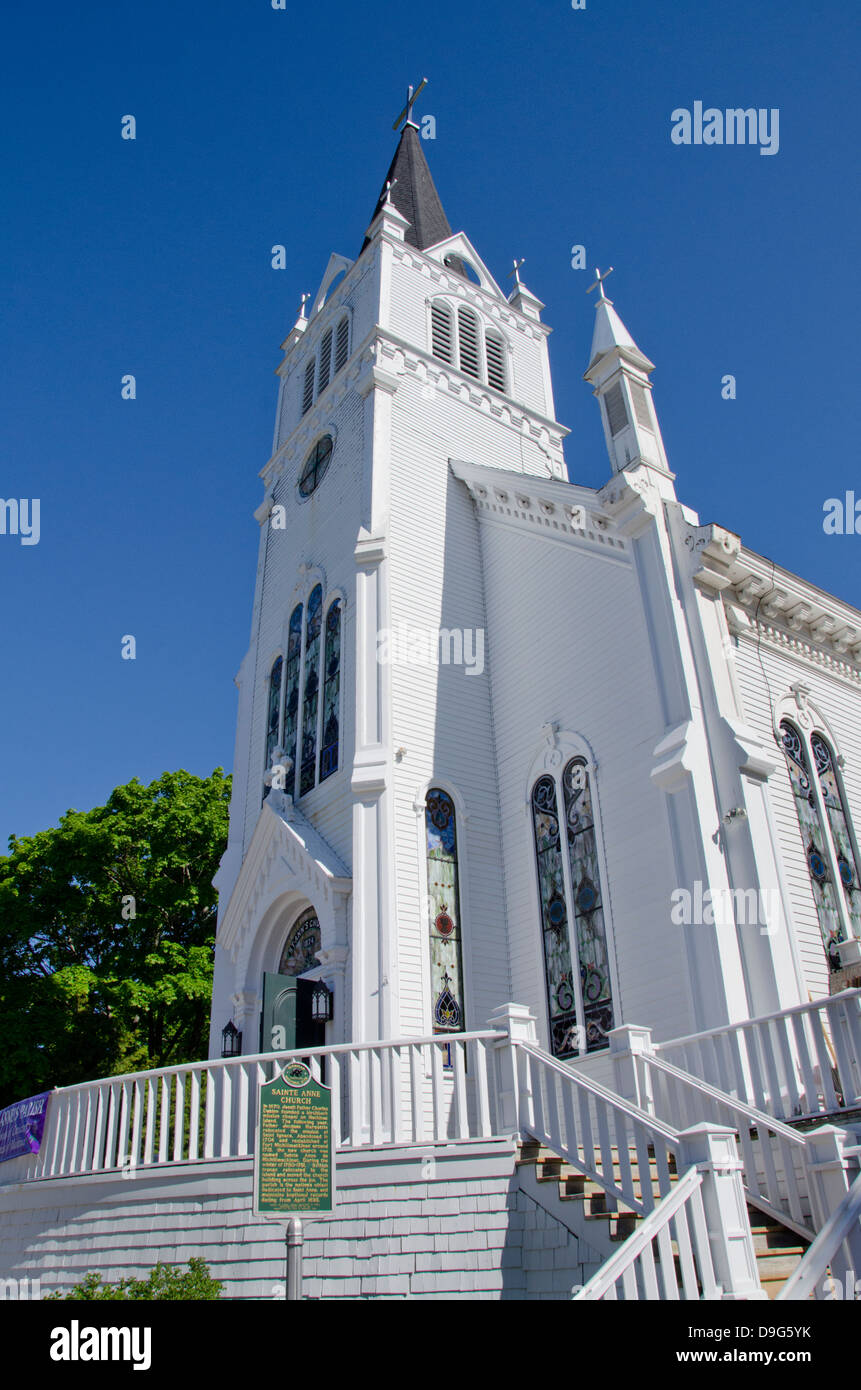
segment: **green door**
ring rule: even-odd
[[[316,1047],[325,1045],[325,1025],[313,1021],[311,1009],[314,982],[296,977],[264,972],[260,1046],[261,1052],[290,1051],[305,1047]]]

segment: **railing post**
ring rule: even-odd
[[[858,1157],[857,1153],[858,1135],[834,1125],[825,1125],[806,1134],[806,1159],[814,1228],[820,1230],[842,1200],[858,1173]],[[836,1280],[842,1289],[850,1272],[853,1290],[857,1280],[861,1279],[861,1230],[857,1225],[830,1260],[832,1280]]]
[[[611,1061],[613,1066],[614,1088],[619,1096],[651,1114],[655,1114],[651,1080],[648,1068],[638,1058],[653,1054],[652,1033],[651,1028],[632,1025],[624,1025],[609,1031]]]
[[[515,1134],[521,1130],[521,1115],[530,1116],[532,1099],[527,1083],[522,1087],[519,1082],[517,1050],[515,1045],[519,1042],[537,1043],[537,1037],[534,1017],[526,1006],[508,1003],[499,1007],[488,1020],[488,1028],[508,1034],[506,1039],[497,1040],[495,1049],[496,1061],[496,1082],[498,1090],[498,1123],[503,1131]]]
[[[738,1156],[735,1133],[731,1128],[704,1123],[681,1132],[677,1162],[680,1174],[694,1164],[703,1177],[702,1197],[716,1279],[721,1286],[723,1300],[760,1300],[768,1298],[760,1283],[753,1239],[743,1186],[743,1165]]]

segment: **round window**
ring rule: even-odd
[[[299,480],[299,491],[303,497],[309,497],[314,492],[321,482],[328,468],[333,448],[333,441],[331,435],[325,435],[317,442],[304,463]]]

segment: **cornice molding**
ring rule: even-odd
[[[534,531],[595,551],[601,551],[610,559],[629,564],[631,559],[627,542],[597,502],[599,495],[590,490],[554,479],[543,479],[531,474],[515,474],[451,458],[449,465],[454,476],[464,483],[473,499],[480,518]]]
[[[752,635],[774,647],[790,652],[797,658],[815,666],[829,670],[855,684],[861,683],[861,612],[785,570],[779,569],[763,558],[740,547],[737,556],[729,562],[723,596],[730,630],[737,634]]]

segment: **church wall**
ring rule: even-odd
[[[435,780],[456,797],[460,862],[461,914],[465,924],[464,967],[468,989],[466,1028],[483,1028],[494,1009],[511,997],[498,826],[498,801],[491,732],[490,688],[485,656],[485,670],[469,676],[464,665],[397,665],[392,669],[393,742],[408,751],[395,765],[398,952],[402,1028],[407,1033],[425,1033],[431,1027],[427,914],[421,900],[425,882],[423,813],[415,812],[416,796]],[[465,406],[437,399],[425,400],[417,383],[405,379],[395,398],[391,457],[390,593],[392,629],[466,629],[471,637],[485,629],[484,600],[476,521],[470,499],[448,470],[449,454],[476,456],[514,463],[511,432]]]
[[[693,1025],[682,928],[670,923],[670,895],[676,884],[665,798],[650,780],[653,751],[664,731],[635,573],[631,567],[504,524],[487,522],[481,532],[488,601],[489,640],[512,963],[513,997],[538,1013],[541,1044],[547,1045],[546,1002],[533,834],[529,800],[533,762],[546,746],[541,727],[550,721],[588,741],[597,762],[597,796],[606,854],[605,902],[609,904],[620,980],[615,1021],[653,1026],[657,1040],[687,1033]]]
[[[789,694],[790,684],[800,681],[810,688],[809,701],[818,707],[829,722],[845,760],[843,778],[857,837],[861,824],[861,685],[844,679],[824,666],[803,661],[756,638],[742,634],[733,649],[746,719],[766,743],[774,746],[779,764],[768,785],[791,897],[793,921],[808,992],[817,998],[829,992],[829,976],[795,805],[781,749],[773,741],[773,708],[776,701]]]
[[[438,1149],[433,1156],[405,1150],[338,1160],[339,1195],[336,1218],[305,1223],[304,1293],[311,1298],[431,1297],[481,1299],[568,1299],[573,1285],[587,1282],[603,1260],[568,1224],[582,1203],[568,1203],[564,1214],[554,1214],[552,1193],[538,1202],[521,1191],[512,1144]],[[144,1277],[157,1261],[184,1266],[192,1256],[205,1259],[213,1276],[225,1282],[222,1298],[284,1300],[285,1223],[255,1218],[250,1210],[251,1166],[249,1160],[193,1165],[127,1178],[50,1180],[0,1188],[0,1278],[41,1279],[41,1295],[70,1288],[94,1269],[109,1283],[123,1277]]]

